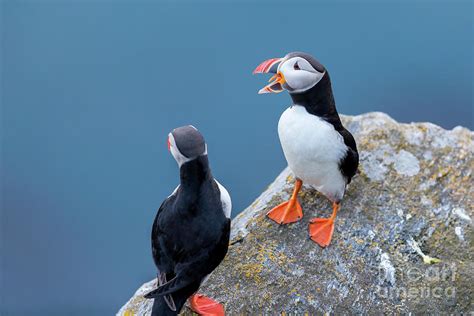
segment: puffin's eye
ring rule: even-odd
[[[298,64],[298,63],[297,61],[294,65],[294,70],[300,70],[300,68]]]

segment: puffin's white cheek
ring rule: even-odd
[[[170,151],[175,160],[178,161],[179,157],[179,155],[176,151],[173,145],[172,147],[171,145],[170,150]]]
[[[188,159],[181,154],[176,148],[175,145],[172,145],[170,149],[172,155],[178,164],[180,166],[188,160]]]
[[[316,74],[310,72],[304,71],[297,71],[293,72],[284,77],[287,83],[292,89],[296,90],[307,89],[311,87],[315,84],[317,83],[318,79]]]

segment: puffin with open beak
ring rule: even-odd
[[[264,61],[252,73],[273,73],[269,84],[260,90],[259,94],[288,91],[293,102],[281,115],[278,125],[278,132],[283,151],[289,166],[296,178],[293,192],[289,200],[275,207],[267,213],[268,217],[279,224],[286,224],[298,221],[303,217],[302,209],[298,201],[297,196],[303,183],[310,185],[329,199],[332,203],[333,214],[328,218],[313,218],[309,224],[309,234],[311,239],[322,247],[328,246],[332,238],[335,219],[347,186],[357,171],[359,159],[356,143],[350,132],[344,128],[337,112],[328,71],[325,67],[309,54],[300,52],[292,52],[281,58],[275,58]]]
[[[152,310],[152,316],[173,315],[178,315],[186,301],[189,297],[191,309],[200,315],[207,316],[217,316],[224,315],[224,309],[223,305],[207,297],[195,293],[200,286],[225,257],[228,249],[230,230],[231,199],[229,193],[213,176],[210,169],[207,152],[207,145],[201,133],[192,125],[175,128],[168,136],[168,149],[178,164],[180,172],[180,183],[170,196],[165,199],[158,211],[153,224],[151,236],[152,253],[154,261],[158,271],[157,277],[158,287],[145,295],[145,298],[154,299]]]

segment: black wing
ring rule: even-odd
[[[199,282],[216,268],[224,258],[227,253],[230,235],[230,219],[227,219],[226,223],[222,226],[221,237],[218,243],[211,247],[206,249],[201,249],[200,254],[189,258],[190,260],[182,262],[176,265],[176,276],[166,283],[160,286],[156,289],[146,294],[145,298],[154,298],[175,292],[195,282]]]
[[[350,183],[352,178],[355,174],[357,170],[359,161],[359,157],[355,140],[351,133],[347,130],[341,125],[341,129],[338,130],[344,140],[345,145],[348,147],[346,154],[343,159],[339,162],[339,167],[342,173],[346,178],[348,183]]]
[[[169,272],[167,268],[163,266],[163,260],[162,260],[164,253],[163,254],[164,249],[161,249],[159,222],[160,216],[162,216],[165,208],[170,206],[176,198],[176,194],[173,194],[166,199],[165,199],[158,210],[153,223],[151,235],[151,239],[152,253],[153,259],[157,268],[159,272],[165,272],[165,273]]]

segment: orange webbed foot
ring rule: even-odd
[[[274,208],[267,213],[268,217],[279,224],[287,224],[298,221],[303,217],[302,209],[300,204],[298,201],[297,196],[302,186],[302,182],[300,179],[296,179],[294,189],[291,198],[286,202],[284,202]]]
[[[287,224],[299,221],[303,216],[302,210],[301,206],[297,200],[290,200],[282,203],[277,206],[268,212],[267,216],[274,221],[279,224]]]
[[[330,244],[332,237],[334,229],[334,220],[331,218],[325,219],[327,218],[315,218],[310,221],[309,228],[309,232],[310,238],[320,246],[324,248]]]
[[[189,299],[191,308],[194,312],[202,316],[225,316],[224,306],[212,299],[200,294],[195,294]]]
[[[309,232],[310,238],[320,246],[324,248],[330,244],[332,237],[334,229],[334,224],[337,213],[341,205],[337,202],[333,202],[333,212],[330,218],[315,218],[310,221],[309,227]]]

